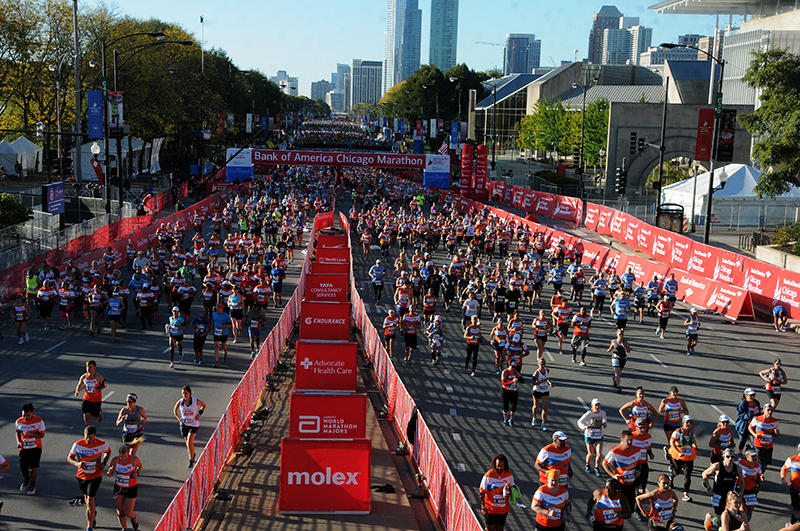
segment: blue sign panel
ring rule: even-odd
[[[88,133],[88,139],[99,139],[103,138],[102,99],[102,91],[96,90],[88,90],[87,95]]]
[[[53,214],[63,214],[65,211],[65,188],[63,182],[43,185],[44,201],[48,213]]]

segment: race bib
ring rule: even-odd
[[[498,346],[503,347],[507,346],[506,345],[506,341],[504,340],[498,340]]]
[[[96,391],[96,382],[92,381],[86,381],[85,384],[85,389],[87,393],[92,393]]]
[[[127,475],[118,475],[116,478],[116,484],[121,487],[126,488],[130,485],[130,477]]]
[[[24,438],[23,437],[22,442],[23,449],[29,449],[36,448],[36,439],[34,438]]]
[[[559,485],[566,486],[568,482],[568,478],[567,474],[562,474],[559,478]]]
[[[615,510],[613,509],[603,509],[602,512],[603,517],[605,522],[609,522],[613,521],[617,519],[617,514]]]
[[[509,301],[509,308],[515,308],[516,306],[516,302],[514,301]]]
[[[222,328],[216,328],[214,332],[216,336],[221,336],[225,333],[224,332]]]
[[[687,446],[682,448],[682,454],[686,456],[690,456],[692,453],[692,448],[691,446]]]
[[[189,416],[185,416],[181,419],[184,424],[188,424],[193,422],[194,418]]]
[[[718,507],[720,503],[721,499],[721,495],[717,494],[713,494],[712,497],[712,505],[716,507]]]
[[[254,329],[259,329],[261,325],[260,321],[256,320],[251,320],[250,327]]]
[[[382,280],[375,280],[375,285],[379,285],[378,286],[382,285]]]
[[[745,504],[749,507],[754,507],[752,506],[758,505],[757,496],[756,494],[745,494],[744,497]]]
[[[773,438],[771,434],[762,434],[760,438],[762,444],[771,444],[773,440]]]
[[[180,330],[179,328],[175,326],[171,326],[170,329],[170,333],[174,335],[178,335],[180,334]]]
[[[130,433],[134,433],[138,431],[139,429],[139,425],[137,424],[126,424],[126,432],[130,434]]]
[[[602,430],[593,428],[588,430],[589,438],[594,439],[598,439],[602,437]]]
[[[15,316],[16,320],[22,320],[24,316],[24,313],[16,313]]]
[[[205,332],[205,326],[203,325],[197,325],[196,328],[197,333],[201,334]]]
[[[665,522],[669,521],[673,519],[673,512],[670,510],[666,510],[668,511],[663,511],[659,512],[659,516],[660,520]]]
[[[93,461],[91,462],[85,462],[84,467],[83,469],[85,474],[89,475],[95,473],[97,468],[97,463]]]
[[[550,510],[553,511],[553,515],[551,516],[548,515],[548,518],[556,520],[561,519],[561,513],[562,513],[561,509],[560,509],[555,508]]]
[[[628,483],[634,480],[635,478],[635,469],[631,469],[633,470],[626,470],[624,473],[623,477],[625,482]]]
[[[579,329],[580,333],[586,333],[588,331],[588,327],[586,326],[580,326]]]

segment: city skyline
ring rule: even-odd
[[[140,0],[139,2],[113,5],[118,13],[142,19],[157,18],[166,22],[179,24],[199,41],[201,36],[200,15],[205,17],[205,49],[223,49],[241,70],[256,69],[268,76],[274,76],[278,70],[285,70],[298,79],[298,93],[309,96],[311,82],[329,78],[338,63],[349,64],[353,58],[383,59],[387,21],[387,5],[386,1],[350,0],[336,6],[314,0],[298,0],[288,5],[280,4],[267,6],[249,0],[223,5],[208,0],[163,2]],[[708,35],[713,33],[714,17],[701,15],[662,15],[647,9],[648,5],[630,0],[591,3],[573,0],[554,5],[538,5],[534,8],[514,0],[496,0],[491,10],[477,0],[459,0],[457,61],[479,71],[495,68],[503,71],[503,47],[480,45],[476,41],[503,43],[507,33],[532,33],[541,41],[541,65],[548,66],[576,58],[573,49],[578,49],[578,60],[588,56],[587,43],[593,15],[604,5],[614,5],[626,16],[639,16],[641,25],[653,29],[652,43],[677,42],[678,35],[689,33]],[[431,8],[430,0],[420,0],[419,7],[422,11],[422,34],[420,64],[427,64],[429,59]],[[242,25],[242,21],[253,22],[252,32]],[[740,24],[742,17],[733,17],[734,26]]]

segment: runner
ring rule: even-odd
[[[645,400],[645,391],[642,386],[638,386],[635,391],[635,399],[627,403],[620,407],[619,412],[624,421],[632,428],[639,419],[649,419],[652,413],[651,426],[659,417],[658,410],[651,404]]]
[[[115,343],[117,338],[117,330],[120,324],[123,311],[125,307],[125,303],[118,288],[115,288],[111,296],[108,300],[108,316],[110,323],[111,329],[112,343]]]
[[[20,468],[23,480],[19,490],[31,496],[36,494],[36,485],[42,452],[42,440],[46,433],[44,421],[34,414],[34,408],[32,403],[25,403],[22,407],[22,416],[17,419],[15,423],[17,447],[19,451]]]
[[[678,387],[672,385],[669,390],[669,395],[661,401],[658,412],[664,416],[663,429],[668,444],[663,448],[666,461],[670,460],[667,452],[673,432],[681,427],[682,422],[681,418],[689,414],[688,406],[679,395]]]
[[[386,318],[385,318],[383,323],[385,347],[391,360],[393,357],[393,350],[396,338],[397,329],[400,322],[394,309],[390,309]]]
[[[172,308],[172,315],[169,317],[168,322],[165,326],[168,336],[168,343],[170,358],[170,368],[174,368],[174,358],[175,348],[177,347],[179,354],[178,363],[182,363],[183,357],[182,343],[184,336],[184,331],[186,327],[186,320],[180,314],[180,309],[176,306]]]
[[[684,474],[683,492],[684,492],[682,500],[688,502],[693,501],[689,493],[692,480],[692,473],[695,461],[697,457],[697,449],[696,434],[693,428],[693,419],[688,415],[684,415],[682,421],[681,427],[675,430],[671,435],[669,452],[670,458],[670,469],[672,480],[679,474]]]
[[[727,449],[735,449],[735,443],[732,432],[729,428],[731,418],[724,414],[719,417],[717,426],[714,431],[709,442],[709,446],[712,450],[710,461],[712,463],[722,462],[722,452]]]
[[[633,445],[640,450],[639,462],[640,472],[634,483],[637,495],[642,494],[646,492],[650,469],[648,461],[656,459],[652,449],[652,436],[648,433],[653,424],[651,420],[647,417],[638,417],[634,423],[633,441]],[[636,505],[634,508],[637,520],[644,521],[644,515]]]
[[[102,404],[102,390],[107,386],[107,382],[100,374],[96,372],[96,364],[95,360],[89,360],[86,364],[86,373],[82,374],[76,387],[74,395],[77,397],[82,387],[84,389],[84,393],[81,407],[85,424],[88,426],[92,426],[92,418],[97,419],[99,423],[103,421]]]
[[[176,402],[173,411],[174,416],[179,420],[181,433],[185,441],[189,459],[188,462],[188,468],[192,468],[195,462],[195,452],[194,441],[200,424],[199,419],[204,412],[206,404],[200,400],[192,396],[192,391],[190,386],[187,385],[182,388],[182,398]]]
[[[546,318],[545,311],[544,309],[540,310],[538,318],[534,319],[533,324],[535,341],[537,346],[537,355],[538,359],[542,359],[544,355],[544,349],[550,332],[553,328],[552,322]]]
[[[502,454],[497,454],[492,459],[489,471],[484,475],[480,484],[480,501],[481,513],[486,521],[485,531],[503,531],[510,508],[511,487],[515,485],[513,476],[509,468],[507,458]]]
[[[781,485],[789,487],[790,501],[793,511],[791,522],[793,524],[800,522],[800,444],[797,445],[797,454],[793,456],[788,457],[782,466],[780,474],[781,478]]]
[[[87,531],[92,531],[96,525],[96,519],[97,513],[95,503],[95,498],[101,484],[103,471],[108,464],[110,456],[110,448],[106,442],[96,437],[97,431],[94,426],[89,425],[84,428],[84,438],[73,444],[67,459],[73,466],[77,467],[77,478],[79,487],[84,496],[84,501],[86,508]]]
[[[28,302],[21,296],[17,296],[16,300],[13,306],[13,310],[16,334],[20,345],[30,340],[29,336],[26,330],[31,314],[31,310]]]
[[[636,480],[640,474],[640,450],[633,445],[633,433],[629,430],[623,430],[621,434],[620,444],[608,452],[603,461],[603,466],[608,475],[620,482],[622,495],[627,499],[631,507],[635,501],[635,484]]]
[[[739,460],[738,464],[741,469],[744,479],[743,492],[748,518],[752,516],[755,506],[758,505],[757,495],[764,480],[762,468],[757,458],[757,453],[755,449],[749,447],[744,453],[745,457]]]
[[[510,359],[507,368],[501,374],[501,396],[503,404],[503,425],[513,427],[514,425],[513,418],[517,408],[519,392],[518,384],[522,382],[521,376]],[[474,376],[474,372],[471,374]]]
[[[90,311],[90,336],[94,336],[95,326],[99,335],[101,332],[103,321],[103,312],[108,302],[108,298],[107,294],[103,292],[100,284],[95,284],[93,291],[89,293],[88,299]]]
[[[598,398],[592,399],[590,409],[584,413],[577,422],[578,427],[584,431],[584,439],[587,451],[585,467],[585,472],[589,474],[591,461],[594,457],[594,472],[597,477],[600,477],[600,462],[603,457],[603,444],[604,430],[608,425],[606,414],[601,408],[601,404]]]
[[[478,319],[478,317],[473,315],[470,319],[470,323],[466,326],[463,337],[467,340],[466,350],[465,370],[469,370],[469,365],[471,359],[472,361],[472,367],[471,376],[475,378],[480,344],[482,337],[481,328]],[[516,404],[514,406],[516,409]]]
[[[368,273],[372,281],[375,302],[380,302],[383,289],[383,283],[386,272],[386,267],[382,265],[381,259],[377,259],[375,264],[369,269]],[[388,258],[388,250],[387,251],[387,256],[384,258]]]
[[[761,406],[759,402],[755,397],[756,393],[752,388],[748,388],[743,391],[742,399],[737,406],[737,418],[735,427],[740,439],[738,449],[742,452],[750,437],[749,426],[752,419],[761,414]]]
[[[532,418],[531,425],[536,427],[537,421],[537,412],[540,405],[542,409],[541,418],[541,426],[543,431],[547,431],[546,420],[547,422],[550,394],[550,388],[555,387],[550,379],[550,373],[546,366],[546,360],[543,358],[538,358],[538,369],[532,374],[533,392]]]
[[[231,295],[227,299],[227,305],[230,310],[230,315],[232,327],[231,328],[233,339],[232,343],[236,345],[242,326],[242,320],[244,317],[244,298],[241,293],[241,287],[235,286]]]
[[[134,508],[138,491],[138,478],[142,470],[142,463],[135,454],[135,449],[141,441],[132,445],[124,444],[118,448],[118,456],[112,459],[107,470],[107,474],[110,478],[115,473],[114,495],[118,520],[123,530],[127,529],[127,519],[130,519],[132,527],[136,531],[139,527],[138,519],[134,512]]]
[[[536,514],[536,531],[564,531],[566,523],[571,521],[571,509],[570,494],[566,487],[559,484],[561,474],[557,469],[547,471],[547,483],[539,488],[533,496],[532,507]]]
[[[405,351],[404,363],[410,364],[413,351],[418,347],[417,332],[421,322],[420,316],[415,311],[414,306],[409,306],[406,314],[402,316],[400,320],[403,331]]]
[[[263,311],[259,308],[253,306],[247,313],[245,317],[248,328],[249,344],[251,352],[250,359],[254,359],[260,348],[261,342],[261,331],[267,319]]]
[[[547,473],[551,470],[558,470],[560,474],[559,480],[559,484],[566,487],[568,486],[568,480],[573,477],[573,472],[571,466],[571,449],[566,442],[568,439],[567,435],[561,431],[555,431],[552,437],[552,443],[542,448],[539,453],[536,460],[535,465],[536,470],[539,471],[539,479],[541,484],[547,484]]]
[[[143,440],[144,425],[147,420],[145,409],[137,405],[138,395],[131,393],[126,396],[126,406],[120,409],[116,422],[117,427],[122,425],[122,442],[130,445],[131,453],[134,457],[138,450],[139,443],[137,440]]]
[[[711,464],[702,474],[702,482],[712,500],[712,506],[715,514],[718,518],[725,509],[723,500],[726,500],[728,493],[744,484],[744,480],[741,469],[738,465],[735,459],[735,451],[731,448],[727,448],[722,453],[722,461]],[[708,480],[713,477],[713,488]]]
[[[580,366],[586,366],[585,360],[589,343],[589,331],[591,324],[592,317],[587,311],[585,307],[581,307],[580,312],[573,317],[571,323],[573,327],[573,337],[571,341],[572,352],[573,352],[572,362],[575,363],[578,350],[581,350],[581,357]]]
[[[197,313],[199,314],[190,322],[190,327],[194,333],[193,340],[193,350],[195,354],[194,363],[201,364],[203,363],[203,348],[210,330],[211,323],[207,318],[205,314],[205,308]]]
[[[649,522],[648,527],[649,531],[674,529],[674,521],[679,502],[677,494],[672,490],[670,477],[666,474],[661,474],[657,481],[657,488],[645,494],[641,494],[636,497],[636,503],[641,513],[649,516]],[[647,510],[645,503],[650,502],[650,509]]]
[[[214,367],[219,369],[219,353],[221,345],[224,353],[223,364],[227,361],[228,352],[227,347],[228,331],[232,326],[231,318],[229,314],[224,311],[225,307],[223,304],[218,304],[216,311],[212,315],[210,320],[212,325],[215,348],[215,360]]]
[[[431,350],[432,364],[439,364],[440,362],[443,346],[444,336],[447,332],[442,322],[441,316],[436,315],[426,329],[426,333],[429,338],[429,346]]]
[[[644,286],[644,282],[640,281],[639,283],[633,291],[634,303],[634,315],[638,314],[639,318],[639,324],[643,323],[644,310],[647,303],[646,299],[647,295],[647,292]]]
[[[728,493],[724,512],[720,515],[719,519],[720,531],[752,531],[744,508],[744,502],[742,496],[734,491]]]
[[[597,313],[597,318],[602,321],[602,315],[603,307],[607,291],[608,284],[604,277],[604,273],[600,272],[597,275],[592,277],[590,281],[592,288],[592,305],[591,316],[594,317],[596,309]]]
[[[628,342],[624,337],[624,329],[617,329],[616,338],[612,340],[607,351],[612,353],[612,366],[614,370],[614,375],[612,378],[612,383],[618,393],[622,393],[621,382],[621,375],[627,361],[627,355],[631,352],[631,348]]]
[[[564,355],[563,348],[563,342],[567,336],[573,312],[566,298],[562,298],[561,304],[552,310],[553,318],[553,327],[557,330],[559,350],[560,354]]]
[[[587,502],[586,519],[592,522],[593,531],[619,531],[623,529],[624,520],[630,518],[632,513],[631,506],[628,499],[622,495],[620,481],[610,478],[606,481],[604,489],[595,489]]]
[[[501,370],[501,366],[503,359],[505,350],[509,337],[509,331],[506,327],[502,316],[497,322],[496,326],[492,330],[490,336],[491,344],[494,350],[495,356],[496,374],[500,374]]]
[[[780,358],[776,358],[771,368],[760,371],[759,376],[766,382],[765,387],[772,406],[776,410],[781,398],[781,386],[788,383],[787,375],[781,367],[782,362]]]
[[[773,322],[775,330],[779,332],[783,332],[788,331],[786,327],[788,320],[788,311],[783,305],[777,304],[773,309]]]
[[[760,463],[764,472],[772,462],[773,446],[774,439],[780,435],[779,422],[773,415],[774,408],[770,405],[765,405],[762,414],[755,417],[751,420],[748,429],[753,439]]]
[[[37,292],[37,297],[39,309],[39,314],[45,321],[44,330],[49,330],[53,310],[58,301],[59,295],[55,288],[55,282],[51,279],[47,279]]]
[[[612,314],[615,320],[616,328],[623,330],[626,328],[628,319],[628,311],[630,307],[630,299],[627,291],[623,290],[620,290],[615,293],[614,298],[610,306]]]
[[[665,339],[664,334],[668,324],[670,313],[673,307],[673,303],[669,294],[665,293],[662,298],[656,306],[658,312],[659,324],[655,332],[661,339]]]
[[[691,308],[689,317],[683,322],[686,327],[687,351],[686,350],[687,355],[695,354],[695,348],[698,342],[698,331],[700,324],[697,314],[697,308]]]

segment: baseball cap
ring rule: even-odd
[[[691,308],[690,313],[697,313],[697,309],[695,308]]]
[[[724,414],[721,414],[718,420],[720,422],[730,422],[730,417]]]
[[[753,396],[756,394],[754,390],[751,388],[746,388],[744,391],[744,395],[749,396]]]
[[[591,400],[591,405],[599,405],[601,403],[599,399],[597,398],[595,398]]]
[[[688,415],[684,415],[682,419],[682,422],[693,421],[692,417]]]
[[[172,312],[180,312],[180,310],[178,306],[174,306],[172,309]]]
[[[566,434],[562,431],[555,431],[552,436],[553,440],[567,440],[568,438]]]

